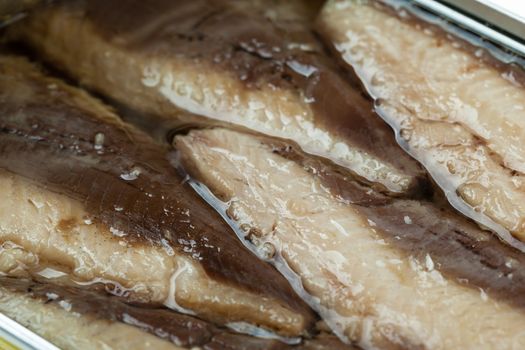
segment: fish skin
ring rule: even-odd
[[[185,315],[169,310],[142,304],[130,305],[118,297],[109,295],[95,288],[76,286],[62,286],[52,283],[36,282],[29,279],[2,277],[0,281],[0,311],[63,348],[68,349],[105,348],[162,349],[193,349],[197,347],[208,350],[245,350],[330,349],[352,349],[338,341],[336,337],[326,334],[320,334],[297,345],[290,345],[274,339],[265,339],[237,333],[189,315]]]
[[[178,124],[185,110],[209,120],[227,122],[274,136],[295,141],[307,152],[331,159],[368,184],[396,196],[424,196],[429,182],[422,168],[397,145],[387,125],[374,114],[372,104],[348,84],[343,75],[326,55],[309,27],[313,16],[307,9],[308,2],[295,1],[276,4],[269,13],[264,2],[233,2],[209,1],[182,2],[150,0],[146,2],[129,1],[121,4],[118,11],[109,3],[102,1],[90,1],[85,8],[82,2],[56,7],[33,15],[20,25],[10,29],[11,37],[25,41],[47,60],[87,86],[146,115],[169,118]]]
[[[31,274],[36,274],[43,268],[57,266],[73,280],[83,283],[100,281],[107,284],[120,285],[129,293],[130,300],[164,303],[169,307],[190,309],[205,318],[221,323],[241,321],[250,322],[287,336],[305,335],[313,325],[316,316],[295,294],[285,279],[272,267],[263,263],[244,247],[221,217],[196,195],[170,163],[168,149],[152,141],[149,137],[119,120],[113,112],[89,95],[58,80],[44,76],[38,69],[23,58],[3,55],[0,60],[0,184],[4,196],[0,204],[0,238],[3,243],[13,243],[34,256]],[[6,258],[5,267],[18,273],[21,266],[12,266],[12,260]],[[136,176],[131,176],[132,169],[140,169]]]
[[[310,303],[340,338],[357,344],[365,349],[420,348],[426,349],[477,348],[511,348],[523,344],[518,324],[525,318],[523,292],[525,275],[521,272],[525,259],[521,253],[505,245],[495,237],[447,208],[428,202],[385,197],[347,179],[324,181],[325,176],[334,177],[310,160],[302,164],[298,155],[286,156],[287,151],[266,139],[219,128],[193,131],[176,137],[175,142],[186,170],[229,206],[226,212],[236,222],[258,252],[283,259],[300,280]]]
[[[51,288],[47,294],[39,298],[32,296],[33,292],[27,288],[36,286],[30,282],[19,279],[11,279],[3,277],[0,282],[0,312],[25,327],[41,336],[62,349],[79,349],[83,350],[100,349],[133,349],[138,350],[145,349],[174,350],[185,349],[153,335],[145,332],[131,325],[102,318],[92,315],[82,315],[71,310],[72,306],[70,300],[57,293],[57,288]]]

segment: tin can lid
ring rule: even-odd
[[[0,313],[0,349],[13,350],[58,350],[60,349],[38,335],[32,332],[23,326],[4,315]]]
[[[454,23],[459,26],[495,43],[511,50],[525,57],[525,2],[519,1],[495,0],[411,0],[411,2],[424,9],[440,16]]]

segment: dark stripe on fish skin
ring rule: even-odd
[[[117,297],[104,294],[90,289],[66,286],[60,286],[48,283],[39,283],[24,279],[0,277],[0,287],[14,293],[18,293],[42,301],[46,304],[61,308],[61,302],[71,306],[71,311],[89,317],[116,322],[121,322],[140,329],[180,346],[187,347],[202,347],[207,350],[216,349],[244,350],[251,349],[269,350],[288,349],[301,349],[303,345],[294,346],[285,344],[277,340],[265,339],[234,333],[227,329],[218,327],[210,323],[191,316],[180,314],[174,311],[143,304],[130,305],[123,302]],[[350,347],[341,343],[334,337],[328,337],[309,341],[326,347],[319,347],[323,349],[349,349]],[[65,327],[64,332],[71,331]]]
[[[350,87],[343,72],[324,53],[324,49],[313,33],[311,26],[315,11],[303,9],[309,6],[305,3],[296,7],[313,14],[286,15],[277,11],[271,16],[266,13],[267,6],[237,2],[203,0],[190,2],[159,0],[140,1],[126,0],[117,11],[111,2],[96,0],[66,4],[74,15],[92,23],[93,29],[101,38],[134,54],[147,52],[147,56],[186,59],[190,65],[197,61],[207,69],[231,72],[249,89],[255,90],[270,86],[276,86],[293,92],[305,99],[305,105],[311,106],[315,115],[315,124],[352,146],[361,149],[406,174],[415,178],[415,183],[411,184],[408,195],[421,196],[419,185],[428,181],[423,169],[398,146],[388,125],[374,112],[372,103]]]
[[[64,301],[71,305],[71,311],[82,315],[91,316],[99,319],[124,322],[160,337],[184,346],[196,346],[208,342],[216,330],[214,326],[194,317],[180,314],[166,309],[155,308],[150,305],[142,306],[138,305],[134,306],[123,303],[119,298],[83,288],[68,287],[45,283],[37,283],[29,280],[1,277],[0,282],[1,287],[13,292],[29,296],[36,299],[44,300],[46,304],[53,304],[58,306],[60,302]]]
[[[208,350],[216,349],[245,350],[259,349],[264,350],[293,349],[317,349],[321,350],[352,349],[351,346],[341,343],[336,337],[322,334],[299,345],[288,345],[276,340],[258,338],[231,332],[230,330],[222,328],[192,316],[185,315],[150,304],[138,304],[132,305],[122,302],[119,297],[108,295],[92,286],[88,288],[83,287],[61,286],[49,283],[34,282],[30,280],[5,277],[0,277],[0,288],[4,288],[11,292],[20,293],[31,298],[43,300],[47,304],[60,306],[59,302],[64,301],[71,306],[71,311],[82,315],[94,317],[98,319],[120,322],[139,328],[158,337],[165,339],[179,346],[188,347],[200,346]]]
[[[145,135],[121,123],[102,106],[77,90],[65,88],[59,81],[44,78],[35,73],[27,74],[23,70],[34,69],[26,63],[17,67],[10,58],[0,58],[0,167],[33,180],[52,191],[66,195],[83,203],[89,214],[109,227],[113,227],[128,234],[120,238],[136,244],[168,245],[198,261],[212,278],[263,295],[271,296],[279,302],[303,315],[307,326],[315,319],[310,309],[298,298],[284,278],[272,267],[262,262],[245,248],[221,217],[188,186],[169,163],[167,148],[157,145]],[[135,180],[127,181],[120,177],[135,167],[142,171]],[[97,134],[104,134],[103,147],[96,150],[95,139]]]
[[[450,283],[457,283],[476,290],[481,289],[496,300],[502,301],[521,308],[525,308],[525,254],[503,243],[492,233],[481,229],[473,222],[456,213],[446,202],[442,203],[393,198],[371,190],[353,181],[337,170],[333,165],[303,154],[297,147],[267,138],[261,138],[261,143],[271,148],[274,152],[303,166],[308,171],[318,176],[335,197],[349,203],[365,217],[375,224],[374,228],[385,242],[404,254],[407,260],[411,255],[425,266],[427,253],[432,260],[434,266]]]

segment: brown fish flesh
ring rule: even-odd
[[[141,305],[128,305],[117,297],[104,295],[99,292],[77,287],[67,287],[44,283],[36,283],[26,279],[17,279],[2,277],[0,281],[0,311],[63,349],[182,349],[199,347],[208,350],[228,349],[233,350],[258,350],[317,349],[322,350],[351,349],[330,335],[318,335],[315,340],[307,340],[299,345],[287,345],[277,340],[257,338],[234,333],[192,316],[179,314],[170,310]]]
[[[33,276],[67,276],[69,280],[82,284],[106,284],[112,293],[124,295],[131,301],[158,303],[222,323],[246,322],[289,336],[303,335],[315,319],[311,311],[295,294],[284,278],[270,266],[245,249],[231,229],[212,208],[199,198],[170,164],[168,150],[154,142],[145,135],[121,121],[101,103],[79,90],[67,86],[58,80],[45,77],[25,59],[0,55],[0,193],[0,235],[3,272],[18,276],[23,269]]]
[[[139,350],[143,349],[168,350],[183,349],[154,335],[146,333],[135,326],[98,317],[93,314],[89,315],[81,314],[72,309],[71,295],[65,296],[54,287],[43,289],[29,282],[18,279],[14,280],[3,278],[0,282],[0,312],[45,338],[62,349],[130,349]],[[98,300],[87,297],[83,300],[94,302]],[[129,316],[129,321],[133,318]]]
[[[290,280],[297,290],[324,319],[341,338],[356,342],[364,348],[419,348],[440,349],[463,348],[503,348],[522,347],[525,343],[520,327],[525,318],[525,272],[525,256],[448,209],[428,202],[389,198],[362,186],[334,171],[321,161],[305,157],[288,145],[224,129],[190,131],[187,136],[177,136],[176,145],[181,153],[181,161],[194,177],[208,186],[227,208],[224,212],[239,224],[239,233],[252,242],[255,251],[273,261]]]
[[[266,2],[186,1],[151,0],[119,2],[118,7],[112,2],[97,0],[85,2],[72,2],[36,13],[11,32],[11,36],[23,39],[50,61],[84,84],[138,111],[167,118],[177,123],[184,123],[183,110],[218,121],[231,123],[276,137],[293,140],[307,152],[326,157],[347,168],[366,182],[394,194],[420,195],[426,176],[416,162],[398,147],[388,126],[373,112],[371,103],[347,83],[339,71],[324,54],[310,27],[313,16],[312,3],[297,1],[277,3],[269,11]]]

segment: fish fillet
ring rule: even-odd
[[[46,268],[59,271],[51,275],[66,275],[70,281],[83,284],[105,283],[111,292],[125,296],[134,301],[158,303],[221,323],[246,322],[290,336],[304,335],[314,320],[312,313],[293,291],[286,280],[272,266],[260,262],[258,258],[243,247],[231,229],[212,208],[199,198],[170,164],[168,150],[152,141],[145,135],[122,122],[106,107],[80,90],[69,87],[58,80],[46,77],[24,59],[12,56],[0,56],[0,192],[2,196],[0,203],[0,255],[11,252],[15,254],[0,259],[8,274],[19,275],[25,270],[32,276],[46,275]],[[17,254],[28,261],[17,265]]]
[[[525,345],[521,324],[525,319],[525,280],[523,255],[449,209],[426,202],[388,198],[359,185],[311,159],[306,159],[286,145],[229,130],[215,129],[192,131],[187,135],[175,137],[182,164],[197,179],[205,184],[219,200],[208,194],[210,202],[214,203],[239,225],[239,234],[251,241],[254,250],[276,264],[300,293],[342,339],[356,343],[366,349],[379,348],[471,349],[494,348],[519,348]],[[300,284],[295,283],[295,275],[299,276]]]
[[[379,102],[381,114],[397,131],[411,153],[425,166],[453,203],[465,203],[471,208],[466,214],[500,232],[507,230],[521,240],[525,240],[525,92],[523,85],[525,75],[521,69],[497,61],[484,50],[445,33],[442,29],[417,20],[405,10],[394,11],[372,2],[345,1],[328,1],[319,18],[318,29],[348,65],[354,69],[370,92]],[[503,228],[486,223],[488,218]]]
[[[234,333],[227,329],[221,328],[194,317],[159,308],[153,308],[142,305],[133,306],[123,303],[119,298],[80,288],[67,287],[44,283],[38,283],[25,279],[4,278],[0,278],[0,311],[64,349],[175,349],[188,348],[244,350],[253,349],[261,350],[300,349],[350,349],[332,336],[322,334],[299,345],[287,345],[277,340],[257,338]]]
[[[426,182],[426,176],[416,162],[398,147],[387,125],[374,114],[372,104],[349,84],[324,54],[309,25],[313,17],[308,10],[310,4],[298,1],[277,3],[269,10],[266,2],[180,1],[152,0],[119,2],[118,8],[112,2],[98,1],[73,2],[36,13],[11,31],[13,37],[22,38],[46,58],[84,84],[142,113],[180,120],[183,110],[219,121],[231,123],[266,134],[295,141],[307,152],[326,157],[347,168],[366,182],[391,193],[421,195],[420,186]]]
[[[68,299],[58,298],[60,296],[52,291],[40,298],[33,298],[23,287],[19,281],[13,286],[11,282],[2,279],[0,286],[0,312],[36,333],[63,349],[84,349],[88,350],[127,349],[140,350],[144,349],[173,350],[182,348],[132,326],[121,323],[99,318],[94,315],[83,315],[71,311],[72,306]]]

